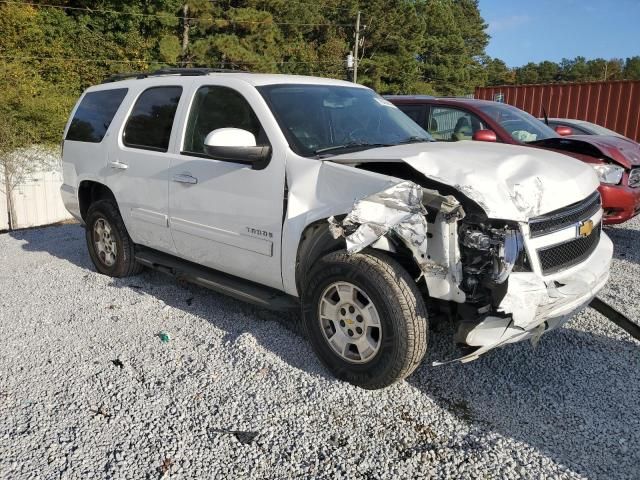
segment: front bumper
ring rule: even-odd
[[[457,360],[463,362],[472,361],[488,351],[505,344],[531,339],[535,342],[545,333],[561,326],[577,312],[586,307],[607,282],[613,251],[613,243],[603,231],[599,244],[591,255],[583,262],[569,269],[545,277],[533,272],[516,272],[509,275],[507,293],[497,308],[499,316],[488,316],[466,334],[464,341],[467,345],[479,348],[470,354]]]
[[[599,188],[601,195],[604,212],[604,225],[619,224],[629,220],[640,213],[640,188],[632,188],[628,186],[620,185],[601,185]]]

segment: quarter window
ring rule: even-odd
[[[204,141],[207,135],[214,130],[222,128],[237,128],[251,132],[255,137],[257,146],[268,146],[268,140],[253,109],[241,94],[230,88],[218,86],[206,86],[201,88],[196,92],[187,125],[183,149],[183,153],[204,154]]]
[[[91,92],[87,93],[82,99],[74,115],[66,136],[66,140],[96,143],[100,143],[104,137],[118,109],[127,93],[128,89],[122,88]]]
[[[154,87],[144,91],[136,102],[124,130],[123,141],[126,146],[143,149],[166,152],[168,148],[173,122],[182,91],[182,87]]]

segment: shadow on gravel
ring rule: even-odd
[[[317,359],[304,337],[298,314],[266,310],[198,286],[177,281],[169,275],[149,270],[145,270],[142,274],[134,277],[111,279],[111,287],[132,289],[141,294],[151,295],[173,309],[206,321],[225,331],[223,342],[233,344],[241,340],[243,335],[250,334],[261,347],[265,348],[291,366],[312,375],[328,379],[334,379]],[[288,331],[275,328],[272,322],[276,322]]]
[[[303,337],[297,315],[265,310],[195,285],[176,282],[171,276],[151,271],[146,271],[140,275],[127,278],[113,278],[110,285],[117,288],[129,288],[141,294],[152,295],[171,307],[201,318],[226,331],[225,341],[234,342],[245,333],[253,335],[260,344],[294,367],[325,378],[332,378],[318,361]],[[95,273],[95,269],[86,250],[83,227],[77,224],[15,231],[9,233],[14,239],[24,242],[21,247],[28,252],[46,252],[56,257],[70,262],[79,267]],[[297,335],[302,346],[308,350],[302,354],[299,350],[291,349],[291,342],[283,341],[280,335],[274,335],[273,328],[269,328],[269,321],[275,321]]]
[[[640,420],[640,404],[636,401],[640,394],[640,348],[637,342],[616,339],[573,329],[570,322],[566,327],[549,333],[535,349],[528,343],[510,345],[494,351],[474,362],[431,367],[432,361],[455,358],[456,351],[449,341],[451,332],[432,336],[430,350],[423,364],[408,381],[443,407],[468,424],[473,432],[489,430],[525,443],[574,471],[589,477],[615,478],[633,478],[634,473],[619,471],[619,464],[640,463],[640,455],[636,441]]]
[[[64,224],[45,227],[13,231],[8,233],[13,238],[22,242],[22,249],[29,252],[46,252],[56,257],[70,262],[80,267],[93,270],[93,266],[85,246],[84,235],[84,228],[78,224]]]
[[[611,239],[614,244],[614,258],[640,264],[640,251],[637,246],[640,245],[640,230],[629,228],[623,226],[619,226],[614,228],[605,228],[605,232]]]

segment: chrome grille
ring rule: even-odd
[[[640,187],[640,168],[632,169],[629,175],[629,180],[628,182],[629,186],[634,188],[636,187]]]
[[[530,236],[533,238],[545,235],[574,225],[582,220],[588,219],[596,213],[601,207],[600,193],[596,192],[586,199],[570,206],[533,219],[529,221],[530,231]]]
[[[578,264],[587,259],[596,248],[600,240],[601,226],[599,223],[594,229],[591,234],[585,237],[581,237],[553,246],[542,248],[537,251],[539,258],[543,274],[548,275],[561,270]]]

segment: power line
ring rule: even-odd
[[[29,56],[7,55],[0,55],[0,58],[4,59],[17,60],[48,60],[71,61],[81,62],[98,63],[104,62],[107,63],[151,63],[146,60],[129,60],[107,59],[102,59],[98,58],[92,59],[81,58],[71,57],[61,57],[39,56]]]
[[[355,5],[352,7],[347,7],[329,6],[325,5],[322,1],[314,2],[308,2],[297,0],[293,3],[288,5],[292,5],[296,4],[300,5],[319,6],[322,10],[341,11],[346,11],[355,13],[358,7]],[[229,5],[226,6],[226,8],[237,9],[237,7],[232,7]]]
[[[203,19],[198,17],[179,16],[166,14],[158,14],[134,12],[127,12],[112,10],[93,9],[86,7],[74,7],[59,5],[54,5],[26,2],[22,2],[11,0],[0,0],[1,4],[26,5],[41,8],[50,8],[75,11],[82,11],[91,14],[97,13],[119,15],[125,15],[141,17],[160,18],[173,18],[186,21],[193,20],[204,20],[216,23],[229,24],[247,24],[262,25],[295,26],[316,26],[339,27],[351,27],[351,24],[315,23],[293,22],[281,22],[261,21],[220,19],[208,18]]]
[[[107,59],[91,59],[75,57],[30,56],[8,55],[0,55],[0,59],[21,60],[43,60],[66,61],[78,62],[99,63],[121,63],[125,64],[138,63],[164,63],[151,60],[143,60],[145,59],[135,60]],[[251,62],[245,61],[234,61],[226,60],[225,63],[236,65],[259,65],[265,63],[271,63],[279,65],[319,65],[323,64],[330,65],[342,64],[343,62],[338,60],[332,61],[323,61],[319,60],[315,61],[281,61],[277,60],[255,61]],[[178,65],[164,64],[171,66],[176,66]],[[214,63],[218,63],[217,59]]]

